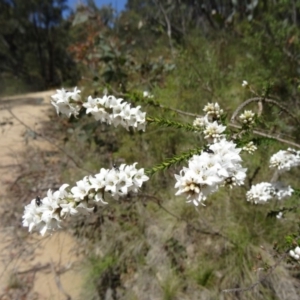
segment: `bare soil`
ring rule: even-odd
[[[45,191],[53,185],[56,179],[55,174],[50,176],[44,166],[39,171],[39,165],[36,158],[41,157],[41,153],[49,153],[57,151],[49,139],[44,139],[40,133],[44,122],[49,120],[47,112],[50,108],[50,97],[55,91],[42,92],[20,95],[0,99],[0,200],[3,205],[0,209],[2,217],[0,221],[1,230],[0,235],[0,299],[80,299],[80,292],[83,274],[80,270],[79,258],[73,251],[76,245],[72,237],[65,232],[56,233],[51,236],[41,237],[36,234],[29,234],[26,228],[21,227],[21,220],[16,212],[23,210],[25,204],[30,202],[35,191]],[[28,191],[16,189],[18,182],[26,176],[36,183],[36,187],[28,185]],[[60,158],[52,159],[58,163]],[[43,181],[44,187],[39,186]],[[45,179],[44,173],[48,174]]]

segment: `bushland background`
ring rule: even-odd
[[[97,7],[92,0],[80,2],[75,10],[69,10],[66,0],[0,0],[0,95],[4,97],[17,94],[78,86],[84,95],[102,96],[105,88],[116,97],[149,91],[154,95],[154,101],[137,102],[135,97],[125,99],[141,107],[150,114],[191,123],[194,119],[158,107],[156,101],[165,106],[201,115],[206,102],[218,102],[229,116],[240,103],[253,96],[249,89],[242,89],[241,82],[246,79],[259,95],[267,94],[277,100],[299,118],[300,34],[300,2],[295,0],[210,1],[180,0],[128,0],[125,9],[118,13],[110,6]],[[182,165],[173,166],[163,172],[154,174],[140,194],[111,203],[88,218],[81,217],[68,221],[64,230],[73,236],[83,269],[80,299],[300,299],[299,265],[284,259],[264,281],[262,279],[287,249],[285,241],[297,234],[299,222],[299,196],[295,195],[284,202],[256,206],[247,202],[245,194],[252,184],[270,180],[272,173],[267,166],[271,154],[288,147],[272,139],[254,137],[259,149],[253,156],[245,155],[243,165],[248,168],[248,178],[244,187],[220,191],[206,200],[206,207],[196,207],[186,204],[184,197],[174,197],[174,173],[178,173]],[[174,129],[149,126],[144,134],[98,123],[88,116],[67,119],[59,116],[52,110],[42,111],[38,129],[25,128],[23,153],[18,174],[5,183],[6,195],[2,197],[2,226],[15,229],[8,233],[16,248],[35,256],[39,243],[28,243],[28,234],[20,225],[24,206],[38,195],[44,196],[49,188],[56,189],[65,182],[73,184],[84,176],[98,172],[101,167],[110,168],[115,164],[139,162],[139,167],[150,167],[189,149],[203,145],[203,140],[194,134]],[[299,143],[299,124],[270,106],[265,109],[259,130]],[[15,269],[10,275],[1,299],[20,299],[15,293],[22,293],[22,299],[45,299],[33,292],[34,278],[24,280],[24,274]],[[299,182],[299,171],[295,169],[284,175],[284,180],[295,188]],[[56,149],[33,148],[35,139],[52,139]],[[222,293],[223,289],[247,287],[260,280],[260,284],[247,291],[236,293]],[[2,132],[17,119],[10,115],[11,119],[1,120]],[[277,220],[275,211],[286,207],[285,218]],[[67,298],[68,291],[62,290],[62,299]],[[35,268],[31,270],[35,274],[44,270]]]

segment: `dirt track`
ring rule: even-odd
[[[13,272],[20,273],[25,273],[32,270],[34,280],[34,286],[30,293],[38,296],[31,299],[80,299],[79,294],[82,275],[79,271],[74,269],[74,265],[76,258],[69,252],[74,246],[74,242],[71,237],[64,233],[57,233],[52,236],[42,238],[36,235],[31,235],[29,239],[34,238],[34,242],[38,249],[33,260],[25,263],[20,259],[21,255],[17,254],[12,255],[12,250],[9,246],[7,240],[9,240],[10,234],[14,229],[12,228],[5,228],[0,224],[2,228],[0,232],[0,238],[2,242],[0,245],[1,256],[0,267],[0,296],[7,291],[9,275]],[[0,151],[0,195],[0,201],[8,200],[5,190],[15,179],[18,175],[23,158],[22,153],[26,148],[25,138],[30,138],[30,146],[36,149],[52,149],[52,145],[43,139],[34,137],[34,133],[39,131],[40,122],[47,118],[46,111],[51,107],[50,102],[50,96],[56,91],[45,91],[47,92],[34,93],[4,98],[0,99],[0,132],[1,136]],[[54,270],[63,270],[68,270],[61,275]],[[16,298],[0,298],[3,299],[21,299],[15,296]],[[26,235],[26,228],[24,228],[24,235]],[[31,200],[32,199],[28,199],[28,204]],[[71,298],[67,298],[68,294]]]

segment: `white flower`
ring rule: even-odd
[[[130,113],[130,118],[127,122],[129,126],[135,127],[139,130],[141,130],[145,131],[146,121],[146,113],[141,112],[140,107],[141,106],[138,106],[134,108],[131,108]]]
[[[145,181],[149,180],[149,177],[144,174],[144,169],[139,169],[139,171],[138,169],[134,175],[133,174],[133,179],[132,179],[135,186],[140,188]]]
[[[25,207],[25,211],[23,217],[23,227],[29,227],[29,232],[35,231],[39,231],[43,236],[47,230],[54,231],[60,227],[61,220],[60,215],[60,207],[57,201],[58,200],[57,196],[60,193],[53,194],[51,190],[49,190],[46,197],[42,199],[39,205],[37,204],[35,199],[31,201],[31,203]]]
[[[119,178],[117,185],[117,190],[120,196],[127,195],[128,193],[131,189],[130,189],[132,186],[132,179],[127,177],[125,173],[120,171]]]
[[[204,132],[205,136],[204,138],[207,139],[209,143],[215,143],[219,141],[223,138],[224,138],[224,134],[221,134],[226,130],[226,126],[219,125],[215,120],[213,123],[209,123],[205,128]]]
[[[78,181],[76,186],[71,188],[71,191],[75,200],[78,201],[82,200],[87,196],[89,191],[91,187],[91,186],[88,180],[87,176],[82,180]]]
[[[117,169],[111,169],[105,178],[105,191],[110,193],[113,198],[117,199],[121,196],[127,195],[129,191],[137,192],[140,187],[142,186],[143,182],[147,181],[150,178],[144,174],[144,169],[137,170],[135,167],[136,163],[132,165],[127,165],[123,164]]]
[[[101,98],[92,98],[90,95],[87,100],[87,102],[83,103],[83,107],[87,108],[86,109],[86,114],[87,114],[91,113],[94,117],[96,121],[98,121],[105,122],[110,124],[110,118],[109,114],[105,109],[103,105],[103,102]]]
[[[296,260],[299,260],[300,256],[300,248],[298,245],[294,250],[290,250],[289,252],[290,256]]]
[[[58,190],[53,193],[49,190],[47,195],[49,198],[50,192],[52,198],[59,203],[60,203],[61,199],[66,199],[64,198],[72,197],[72,195],[65,189],[67,189],[69,185],[67,184],[63,184]]]
[[[60,201],[61,199],[59,198],[60,192],[53,193],[51,190],[48,190],[47,195],[48,196],[43,199],[42,204],[39,208],[42,213],[41,219],[44,223],[44,226],[41,232],[42,235],[44,235],[46,231],[54,231],[60,228],[61,219],[60,214]]]
[[[237,185],[242,185],[246,177],[246,173],[247,169],[242,167],[240,163],[242,160],[239,154],[242,150],[240,148],[236,148],[236,145],[231,141],[227,141],[224,139],[217,143],[211,145],[210,148],[219,158],[222,169],[217,173],[222,177],[224,185],[231,187]]]
[[[283,212],[279,212],[276,216],[277,219],[281,219],[283,216]]]
[[[92,176],[89,177],[90,187],[96,190],[97,191],[103,189],[105,186],[105,179],[109,171],[103,168],[101,168],[100,173],[96,174],[94,177]]]
[[[194,120],[193,125],[193,126],[202,128],[206,126],[210,123],[208,120],[207,116],[203,116],[205,117],[199,117]]]
[[[242,150],[248,152],[249,154],[253,154],[253,152],[257,150],[257,148],[254,144],[252,140],[251,142],[250,142],[243,147]]]
[[[134,107],[136,108],[131,108],[131,105],[122,99],[117,99],[113,96],[107,96],[105,95],[102,99],[103,106],[107,109],[109,108],[112,111],[105,117],[109,119],[108,123],[114,125],[115,127],[120,125],[129,130],[129,127],[138,128],[136,129],[145,131],[146,119],[146,113],[142,113],[140,110],[140,106]]]
[[[239,186],[244,184],[244,181],[246,177],[246,173],[247,169],[242,167],[240,164],[235,164],[234,168],[233,169],[229,169],[229,174],[227,178],[226,177],[224,186],[228,186],[231,188],[234,186],[238,185]]]
[[[277,182],[273,183],[262,182],[251,187],[250,191],[248,191],[246,195],[247,197],[247,201],[250,201],[256,203],[254,204],[260,203],[264,203],[274,198],[280,200],[281,200],[292,195],[293,191],[293,189],[289,186],[284,186],[281,182]]]
[[[79,113],[81,107],[80,104],[81,98],[79,94],[80,94],[80,90],[79,90],[75,87],[73,92],[70,92],[63,89],[59,90],[57,90],[57,93],[52,96],[51,104],[56,108],[57,114],[61,113],[66,115],[69,117],[74,114],[75,118]]]
[[[174,187],[179,189],[175,195],[185,194],[187,198],[188,202],[192,202],[193,204],[197,206],[201,203],[206,200],[207,196],[208,195],[213,192],[217,189],[217,185],[206,185],[203,181],[203,176],[196,174],[188,169],[189,168],[184,168],[179,175],[175,174],[177,182]],[[217,177],[217,182],[219,182],[219,178]],[[214,181],[212,180],[209,182],[211,183]]]
[[[248,82],[245,80],[243,80],[242,85],[242,87],[247,87],[248,86]]]
[[[247,201],[250,201],[255,203],[256,204],[261,203],[265,203],[269,200],[272,199],[273,189],[272,184],[267,182],[263,182],[255,185],[252,185],[250,190],[248,191],[246,195],[247,197]]]
[[[117,199],[118,198],[117,187],[117,185],[119,181],[119,173],[115,169],[111,169],[108,173],[105,179],[105,191],[111,193],[114,198],[114,195]]]
[[[222,165],[225,166],[234,168],[236,164],[240,163],[242,160],[239,154],[242,150],[240,148],[236,148],[236,144],[235,144],[231,141],[227,141],[223,139],[217,143],[213,144],[208,147],[215,153],[213,154],[219,155],[222,162]]]
[[[23,222],[22,223],[24,227],[29,227],[29,232],[31,232],[35,227],[39,228],[36,230],[40,230],[42,228],[43,224],[41,224],[42,220],[41,221],[41,216],[42,214],[38,208],[39,208],[37,204],[36,203],[36,199],[33,199],[30,204],[28,204],[25,208],[24,214],[22,218],[23,218]]]
[[[239,116],[240,120],[241,118],[242,123],[248,126],[250,126],[254,124],[254,118],[255,114],[250,110],[245,110],[244,113]]]
[[[143,93],[143,97],[148,98],[153,98],[154,96],[147,91],[144,91]]]
[[[211,122],[214,121],[219,120],[221,116],[223,113],[223,109],[221,109],[218,103],[209,103],[204,107],[203,111],[206,112],[206,116],[207,116],[209,121]]]
[[[289,147],[287,151],[283,150],[281,150],[273,155],[270,160],[270,168],[275,167],[280,171],[282,172],[290,170],[292,167],[296,167],[300,165],[300,152],[290,148]]]
[[[76,102],[80,102],[81,101],[81,97],[80,95],[81,91],[75,87],[73,91],[74,92],[70,91],[68,93],[70,98]]]
[[[110,115],[112,123],[116,128],[119,124],[121,124],[128,130],[127,122],[125,120],[124,115],[124,111],[125,111],[124,107],[127,108],[127,115],[126,113],[127,120],[130,119],[130,103],[128,107],[126,102],[122,103],[121,102],[119,98],[115,105],[111,106],[112,110],[112,114]],[[129,108],[129,112],[128,110]]]

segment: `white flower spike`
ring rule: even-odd
[[[129,165],[122,164],[118,169],[114,168],[108,170],[102,168],[99,173],[94,176],[85,177],[81,180],[77,182],[78,183],[67,192],[68,184],[62,185],[59,190],[53,193],[50,189],[44,199],[33,199],[25,208],[23,219],[23,226],[29,228],[29,232],[38,231],[43,235],[47,232],[53,232],[60,228],[66,217],[79,214],[87,215],[93,212],[95,205],[103,205],[108,203],[104,200],[104,196],[109,194],[113,199],[117,200],[131,192],[136,193],[145,181],[150,178],[144,174],[144,169],[136,169],[136,163]]]

